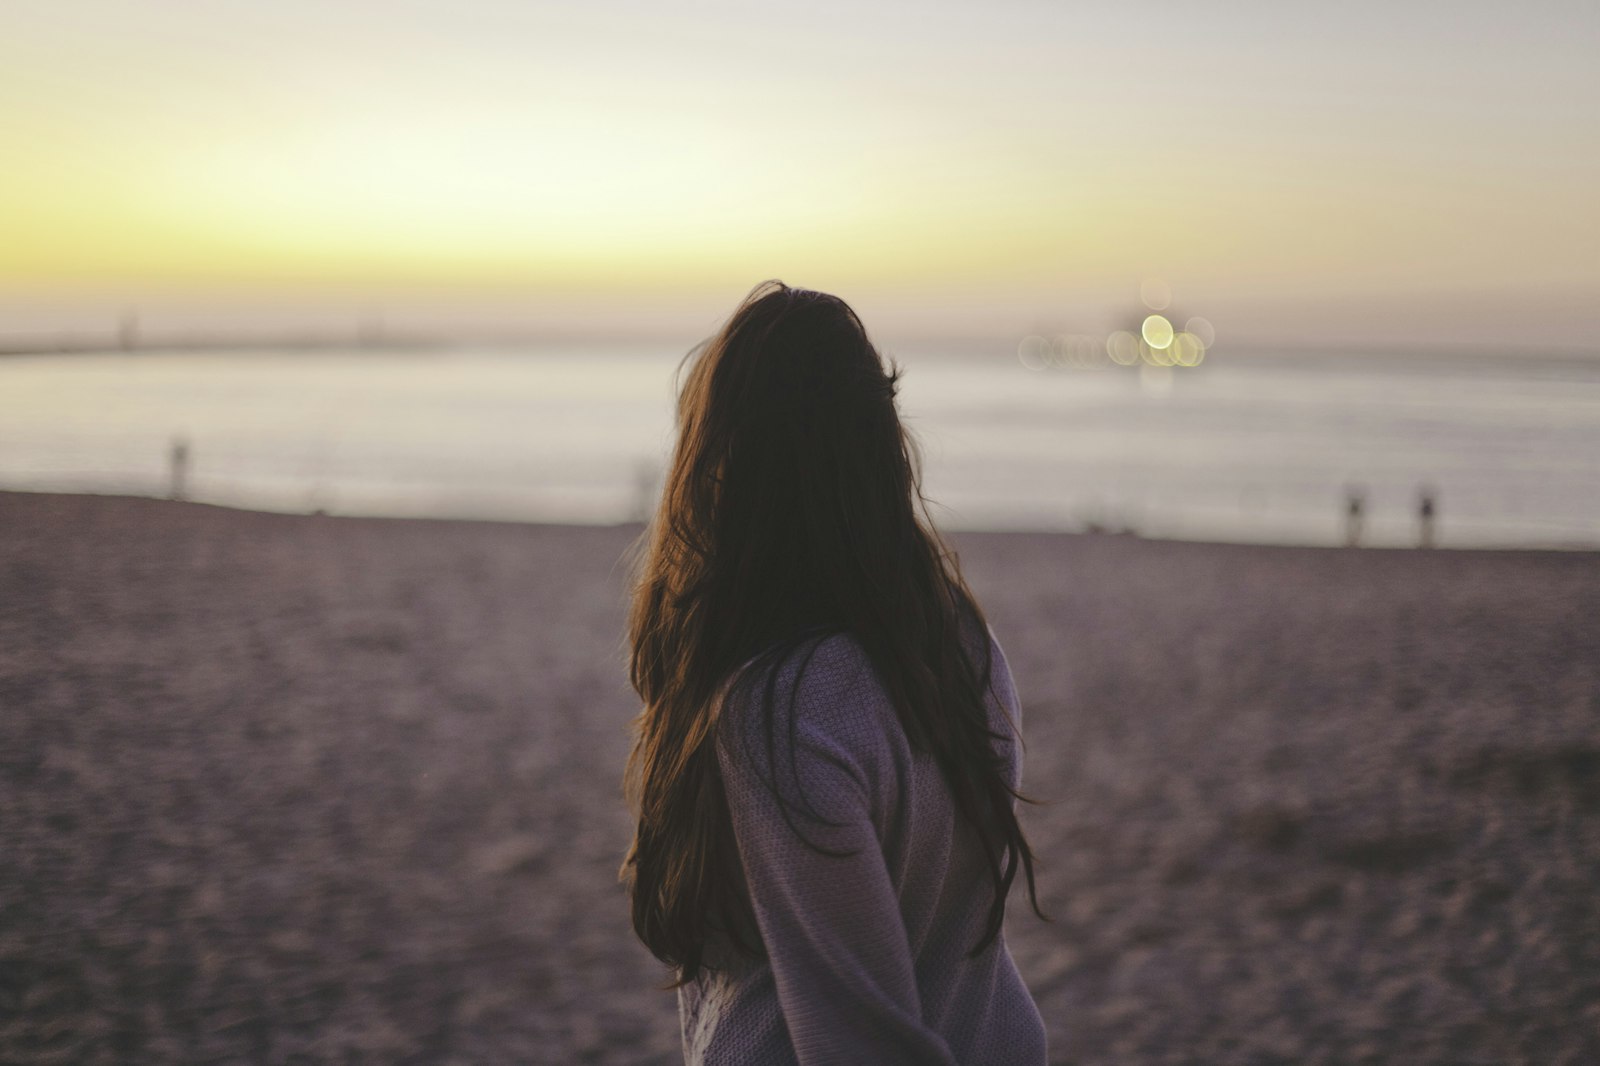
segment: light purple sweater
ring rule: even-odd
[[[932,757],[912,752],[887,695],[859,644],[844,634],[822,642],[799,680],[795,710],[795,773],[790,772],[787,708],[801,654],[780,670],[775,711],[776,758],[770,765],[759,713],[760,684],[726,707],[717,749],[741,859],[767,959],[751,960],[726,949],[708,949],[711,970],[678,990],[685,1060],[692,1066],[803,1064],[979,1064],[1037,1066],[1047,1061],[1043,1023],[1001,936],[975,958],[966,957],[981,937],[992,896],[991,882],[972,829],[960,820]],[[997,641],[992,643],[991,729],[1009,738],[1021,715],[1014,684]],[[769,786],[775,768],[781,792],[792,800],[798,787],[822,821],[791,805],[790,816],[812,842],[851,856],[834,858],[809,849],[785,822]],[[1010,740],[996,745],[1006,756],[1013,787],[1020,781],[1020,747]]]

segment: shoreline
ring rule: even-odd
[[[1447,543],[1428,547],[1382,543],[1351,546],[1334,544],[1171,537],[1141,533],[1135,529],[948,528],[940,522],[937,527],[946,539],[972,536],[1029,538],[1044,537],[1127,540],[1156,544],[1222,548],[1336,552],[1485,554],[1489,555],[1540,554],[1571,555],[1589,553],[1600,554],[1600,543],[1577,542],[1530,545],[1454,545]],[[344,513],[322,509],[309,511],[262,508],[213,501],[116,492],[70,492],[0,487],[0,497],[11,495],[42,497],[71,497],[176,504],[246,514],[358,521],[406,522],[583,530],[644,529],[639,520],[615,522],[566,522],[535,519],[449,515],[411,515]]]

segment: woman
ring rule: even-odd
[[[1033,858],[1014,813],[1020,769],[1017,698],[1005,661],[952,558],[917,508],[922,500],[911,446],[895,409],[898,367],[887,370],[852,309],[833,296],[768,282],[752,292],[716,337],[696,351],[678,401],[678,442],[658,512],[647,534],[630,620],[631,680],[644,702],[627,779],[638,827],[623,869],[637,934],[656,956],[675,969],[686,1059],[692,1063],[1043,1063],[1046,1049],[1039,1014],[1006,948],[1001,926],[1008,893],[1021,867],[1033,902]]]

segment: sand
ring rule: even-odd
[[[675,1007],[662,970],[633,939],[615,872],[630,829],[617,787],[635,703],[623,677],[624,549],[638,530],[260,514],[163,501],[4,493],[0,508],[0,1062],[672,1063],[679,1060]],[[1049,925],[1013,906],[1008,941],[1047,1021],[1054,1063],[1568,1063],[1600,1061],[1600,561],[1593,554],[1367,551],[1196,545],[1107,536],[967,534],[952,539],[1011,661],[1026,710],[1028,812]]]

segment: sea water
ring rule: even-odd
[[[904,368],[900,408],[922,451],[925,490],[939,525],[952,529],[1103,530],[1159,537],[1312,544],[1343,543],[1351,534],[1348,498],[1361,496],[1360,543],[1403,546],[1419,540],[1421,494],[1434,497],[1436,542],[1443,546],[1600,546],[1600,360],[1477,357],[1212,353],[1194,368],[1031,369],[1013,353],[894,352]],[[567,345],[437,350],[134,352],[0,358],[0,489],[169,495],[174,491],[173,445],[182,439],[187,453],[180,491],[190,499],[272,510],[599,523],[637,520],[652,506],[672,444],[674,375],[683,351],[670,345]]]

